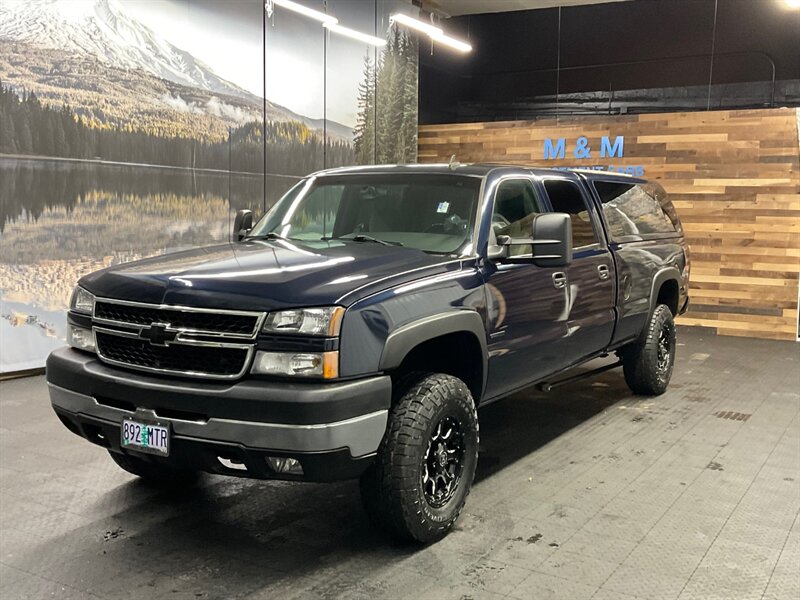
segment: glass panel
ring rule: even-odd
[[[554,212],[570,214],[572,224],[573,247],[578,248],[594,244],[598,241],[587,206],[586,202],[578,186],[570,181],[562,180],[545,180],[544,184]]]
[[[675,227],[672,221],[663,210],[659,200],[655,198],[656,190],[652,188],[652,194],[647,191],[644,186],[619,182],[595,181],[594,186],[603,204],[603,213],[612,239],[616,241],[632,236],[640,238],[649,234],[674,233]],[[667,202],[665,193],[662,199]]]
[[[532,220],[536,214],[541,213],[541,206],[530,181],[522,179],[503,181],[498,187],[495,197],[494,210],[492,220],[492,228],[495,235],[506,235],[514,238],[531,237]],[[530,246],[522,245],[512,245],[510,249],[510,256],[516,256],[530,254]]]
[[[372,130],[375,114],[374,83],[374,66],[380,51],[377,47],[332,31],[328,33],[326,49],[326,104],[325,108],[327,144],[325,152],[325,168],[345,165],[374,163],[374,144],[366,144]],[[371,36],[384,37],[379,31],[376,35],[376,10],[374,1],[356,0],[328,0],[328,12],[338,18],[340,23],[351,29]],[[354,149],[354,137],[357,141]]]
[[[666,214],[670,221],[675,231],[682,232],[682,227],[677,213],[667,193],[659,183],[655,182],[647,182],[646,184],[642,184],[642,188],[650,195],[657,200],[662,209]]]
[[[318,187],[311,191],[295,212],[292,219],[290,227],[285,229],[286,234],[300,240],[319,240],[332,235],[333,227],[344,188],[342,185]]]
[[[477,207],[480,178],[414,174],[410,175],[355,175],[336,177],[322,177],[287,194],[253,230],[253,236],[261,236],[273,232],[292,239],[325,241],[367,236],[392,244],[416,248],[432,253],[453,253],[469,241],[473,229]]]
[[[268,20],[265,34],[266,48],[265,72],[267,107],[266,137],[267,147],[267,174],[287,176],[304,176],[311,172],[324,168],[323,145],[325,94],[324,82],[325,30],[318,21],[276,5],[272,18]],[[303,0],[302,5],[320,12],[326,12],[324,0]],[[268,197],[275,198],[274,194],[269,193],[268,181]]]
[[[387,45],[380,51],[375,76],[376,111],[375,158],[376,164],[415,163],[417,158],[418,90],[418,53],[420,34],[412,30],[390,25],[391,14],[401,13],[417,18],[420,10],[408,2],[400,0],[377,0],[377,37],[386,37]]]

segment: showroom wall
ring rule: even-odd
[[[41,367],[48,352],[63,343],[66,307],[72,287],[81,275],[115,263],[229,239],[233,212],[247,206],[260,214],[304,174],[329,166],[415,161],[417,118],[417,39],[390,27],[389,15],[399,10],[415,16],[417,9],[405,0],[303,0],[306,6],[335,15],[343,25],[387,40],[382,48],[328,32],[318,22],[275,5],[268,17],[263,0],[244,0],[223,3],[212,0],[3,0],[0,4],[0,334],[0,373]]]
[[[798,268],[800,264],[800,193],[796,107],[800,106],[800,12],[781,0],[638,0],[488,14],[466,15],[446,20],[450,32],[469,38],[475,51],[464,61],[439,52],[420,54],[420,161],[447,160],[453,153],[462,161],[494,161],[545,166],[588,166],[617,170],[659,180],[676,201],[693,251],[692,304],[682,323],[709,327],[723,334],[798,340]]]
[[[800,263],[800,145],[798,137],[799,108],[646,114],[632,116],[547,118],[527,121],[426,125],[419,128],[419,161],[440,163],[455,154],[461,162],[493,162],[552,167],[597,168],[656,179],[666,188],[679,212],[691,250],[692,266],[689,312],[678,322],[708,327],[720,334],[794,340],[800,337],[798,330],[798,267]]]
[[[442,52],[420,53],[420,120],[422,124],[525,119],[543,115],[616,114],[736,108],[760,108],[800,104],[800,11],[791,8],[785,0],[636,0],[533,10],[461,16],[444,21],[449,32],[469,39],[475,49],[466,59]]]

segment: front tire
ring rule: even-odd
[[[671,310],[664,303],[655,308],[645,329],[639,339],[624,348],[621,354],[625,379],[629,387],[634,393],[644,395],[659,395],[665,392],[670,381],[674,366],[676,345],[676,332]]]
[[[127,472],[137,476],[150,483],[165,487],[183,487],[193,485],[197,480],[200,474],[190,470],[173,468],[149,462],[143,459],[126,454],[109,451],[109,455],[118,466]]]
[[[374,463],[361,478],[361,494],[366,511],[376,524],[399,539],[430,543],[444,537],[456,521],[464,505],[474,477],[478,455],[478,423],[475,405],[469,390],[462,380],[449,375],[417,373],[406,378],[398,384],[399,393],[390,415],[388,427]]]

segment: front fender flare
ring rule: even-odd
[[[453,310],[422,318],[403,325],[389,334],[380,358],[379,366],[381,371],[388,371],[399,367],[409,352],[422,343],[445,335],[464,332],[474,334],[481,348],[482,370],[482,391],[485,391],[488,371],[488,354],[485,324],[478,312],[470,310]]]

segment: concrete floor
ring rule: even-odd
[[[677,366],[669,392],[658,399],[632,397],[617,371],[549,393],[524,392],[481,410],[481,452],[477,481],[456,529],[444,541],[426,548],[395,545],[371,529],[363,514],[355,482],[327,485],[256,482],[208,475],[195,489],[169,493],[150,488],[118,469],[102,450],[69,433],[51,413],[42,377],[0,383],[0,595],[3,599],[46,598],[326,598],[550,598],[581,599],[800,598],[800,353],[796,344],[718,337],[682,328]]]

